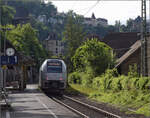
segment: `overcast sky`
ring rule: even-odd
[[[141,16],[141,1],[107,1],[98,1],[100,2],[94,1],[84,1],[86,0],[78,1],[70,1],[72,0],[67,1],[51,0],[51,1],[57,8],[59,12],[67,12],[68,10],[72,10],[78,14],[84,15],[86,17],[91,17],[91,14],[94,12],[96,18],[105,18],[107,19],[109,24],[114,24],[115,22],[115,20],[120,20],[122,24],[126,24],[126,20],[130,18],[136,18],[138,15]],[[149,1],[147,1],[147,17],[149,17],[148,13],[149,11]]]

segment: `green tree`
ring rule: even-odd
[[[130,33],[133,29],[133,26],[134,20],[130,18],[129,19],[128,21],[127,19],[127,28],[129,32],[130,30]]]
[[[84,72],[89,73],[89,72],[95,76],[99,75],[103,73],[104,73],[107,68],[111,68],[114,64],[114,58],[112,53],[112,49],[107,45],[101,42],[96,39],[91,39],[93,40],[89,40],[84,43],[85,44],[81,46],[76,50],[75,54],[72,58],[73,64],[76,69],[76,70]]]
[[[14,1],[15,0],[11,1],[8,1],[8,5],[9,5],[15,8],[17,12],[17,15],[20,15],[25,17],[26,16],[30,15],[30,14],[35,16],[36,18],[41,15],[46,15],[46,18],[49,19],[49,18],[57,13],[57,8],[50,2],[46,4],[42,2],[40,1],[42,0],[20,0]]]
[[[118,22],[116,19],[115,24],[115,26],[117,30],[115,31],[120,32],[121,30],[121,24],[120,19]]]
[[[11,24],[12,23],[12,19],[13,19],[16,12],[15,9],[9,6],[5,5],[1,5],[0,7],[1,11],[1,23],[2,25]]]
[[[31,15],[30,16],[30,22],[33,28],[35,28],[37,31],[38,39],[41,41],[46,39],[48,35],[49,31],[50,33],[50,28],[47,27],[44,23],[40,22],[35,18]]]
[[[32,28],[30,24],[26,24],[24,25],[19,25],[16,27],[11,25],[7,26],[12,29],[11,30],[7,32],[7,39],[10,40],[11,43],[15,46],[17,50],[28,56],[30,56],[34,58],[36,62],[37,60],[38,62],[38,58],[46,58],[46,53],[42,46],[39,42],[37,38],[37,35],[35,29]]]
[[[65,26],[65,28],[63,34],[63,40],[65,44],[65,59],[68,65],[70,71],[72,71],[73,67],[71,60],[71,57],[75,54],[75,50],[81,45],[84,40],[85,34],[83,31],[82,25],[81,24],[82,18],[78,15],[77,15],[71,11],[68,14],[67,22]]]

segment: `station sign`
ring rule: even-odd
[[[18,57],[16,56],[1,56],[1,65],[13,65],[18,63]]]
[[[1,65],[7,65],[8,63],[8,56],[1,56]]]

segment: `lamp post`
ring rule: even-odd
[[[0,32],[0,102],[2,99],[2,77],[3,79],[2,75],[2,71],[1,58],[2,53],[1,50],[2,49],[1,44],[1,37],[2,37]],[[1,25],[1,19],[2,9],[2,5],[0,0],[0,27]]]
[[[1,59],[1,32],[0,35],[0,102],[2,99],[2,80],[3,76],[2,78],[2,72]],[[2,9],[2,5],[0,0],[0,27],[1,25],[1,19]],[[0,107],[0,117],[2,117],[1,108],[1,104]]]

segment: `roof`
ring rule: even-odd
[[[44,40],[61,40],[57,35],[56,33],[52,33],[50,32],[47,39]]]
[[[122,57],[117,60],[117,63],[115,67],[117,67],[121,64],[130,56],[141,47],[141,41],[139,40],[137,41],[131,46],[129,51],[126,52]]]
[[[95,34],[88,34],[85,38],[85,40],[90,39],[96,38],[97,39],[100,41],[101,41],[101,39],[99,35]]]
[[[30,17],[14,17],[13,20],[30,20]]]
[[[118,32],[120,33],[111,33],[105,36],[103,40],[102,41],[108,45],[113,49],[116,54],[117,57],[119,58],[127,52],[134,43],[138,40],[140,40],[140,36],[138,32],[128,32],[122,33]]]

